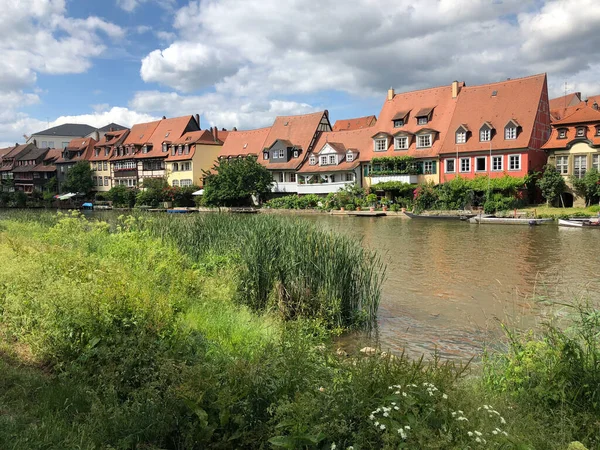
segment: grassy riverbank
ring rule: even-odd
[[[90,222],[75,216],[21,214],[0,222],[0,392],[0,449],[85,448],[191,449],[196,448],[363,448],[564,448],[575,438],[594,446],[597,382],[592,368],[597,349],[588,345],[580,348],[586,358],[574,359],[569,351],[580,339],[554,333],[520,342],[516,337],[511,352],[488,358],[484,373],[435,361],[428,363],[396,356],[336,354],[330,339],[331,333],[354,327],[368,327],[378,303],[367,298],[379,293],[381,271],[374,256],[341,237],[330,235],[306,224],[268,217],[246,217],[122,219],[115,223]]]

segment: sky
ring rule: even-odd
[[[270,125],[275,116],[306,113],[328,108],[332,120],[378,114],[390,86],[399,92],[449,84],[455,79],[473,85],[547,72],[551,98],[570,92],[581,92],[584,98],[600,92],[600,0],[176,0],[0,0],[0,145],[5,146],[24,141],[24,136],[63,123],[86,123],[98,127],[114,122],[125,126],[164,117],[201,114],[201,127],[250,129]]]

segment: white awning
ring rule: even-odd
[[[77,195],[74,193],[69,193],[58,197],[59,200],[67,200]]]
[[[203,195],[204,191],[204,189],[200,189],[200,190],[194,192],[191,194],[195,196],[202,195]]]

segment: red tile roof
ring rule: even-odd
[[[581,100],[581,92],[574,92],[561,97],[555,98],[549,100],[549,107],[551,111],[556,110],[563,110],[571,106],[575,106],[579,104]]]
[[[65,159],[62,155],[54,162],[59,163],[57,164],[64,163],[76,162],[89,159],[93,151],[93,148],[97,141],[91,138],[87,137],[88,138],[78,138],[71,140],[67,146],[63,151],[63,152],[81,152],[81,155],[74,155],[73,157]]]
[[[129,129],[124,129],[122,130],[108,132],[95,144],[94,150],[91,154],[89,158],[90,161],[103,161],[108,160],[113,156],[114,146],[122,145],[127,136],[129,132]],[[105,147],[109,147],[109,151],[108,155],[105,154]],[[97,149],[98,151],[99,149],[98,156],[95,155]]]
[[[301,115],[287,116],[278,116],[271,127],[265,143],[266,148],[270,147],[277,140],[286,140],[291,142],[295,147],[299,148],[305,153],[307,152],[315,134],[324,115],[328,115],[327,111],[322,111],[314,113]]]
[[[160,121],[153,121],[155,122],[150,122],[132,125],[134,126],[131,129],[129,134],[123,143],[124,146],[133,145],[142,145],[149,140],[154,132]]]
[[[337,120],[333,127],[333,131],[347,131],[354,130],[371,127],[377,122],[376,116],[372,115],[363,117],[350,119]]]
[[[260,129],[241,131],[230,131],[226,140],[220,152],[219,157],[233,157],[251,155],[259,156],[264,148],[265,146],[265,141],[270,132],[270,127]]]
[[[585,123],[596,122],[600,123],[600,111],[595,109],[590,106],[586,106],[585,103],[582,103],[583,106],[578,107],[568,115],[562,119],[553,122],[553,125],[565,125]]]
[[[491,148],[495,150],[502,149],[508,149],[529,148],[539,107],[546,85],[546,74],[532,76],[477,86],[463,87],[458,97],[458,101],[440,150],[440,154],[452,154],[477,151],[487,151]],[[486,121],[494,127],[495,131],[490,141],[481,142],[479,138],[479,130]],[[512,119],[520,125],[516,139],[506,140],[504,132],[505,127]],[[462,125],[466,125],[472,133],[464,144],[456,144],[455,131]],[[433,122],[431,126],[435,128]]]
[[[195,118],[191,115],[167,119],[163,119],[159,122],[151,136],[141,144],[150,146],[148,153],[137,152],[134,157],[135,159],[156,158],[166,158],[169,152],[163,152],[162,143],[172,143],[181,138],[181,137],[190,126],[190,121],[197,128]]]
[[[598,135],[598,127],[600,127],[600,112],[592,107],[588,106],[582,101],[579,106],[570,108],[570,113],[561,120],[552,122],[553,129],[550,137],[542,148],[546,150],[568,148],[573,142],[577,140],[576,133],[578,127],[585,126],[586,130],[585,140],[589,141],[593,146],[600,146],[600,135]],[[567,138],[559,138],[559,130],[567,128]]]

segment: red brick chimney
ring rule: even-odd
[[[213,128],[213,136],[215,141],[218,141],[218,129],[215,125]]]

